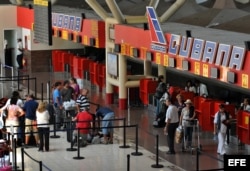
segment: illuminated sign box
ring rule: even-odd
[[[57,37],[62,37],[62,31],[61,30],[57,30]]]

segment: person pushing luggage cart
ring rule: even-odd
[[[189,99],[188,98],[185,102],[186,106],[182,110],[180,118],[180,125],[182,125],[184,129],[184,134],[182,146],[182,150],[183,152],[187,150],[192,148],[192,141],[193,135],[192,137],[193,131],[196,129],[194,128],[197,124],[197,119],[195,119],[196,117],[195,109],[193,105],[191,100]]]

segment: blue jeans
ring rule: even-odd
[[[111,113],[107,113],[104,117],[102,123],[102,128],[103,126],[102,131],[104,135],[107,135],[108,133],[112,134],[113,132],[113,127],[112,129],[113,125],[113,121],[110,119],[114,119],[114,112],[109,112]]]

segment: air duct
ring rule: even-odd
[[[185,0],[176,0],[176,2],[172,5],[170,7],[165,13],[164,12],[160,18],[160,22],[164,22],[168,20],[182,5],[187,1]]]
[[[122,13],[120,9],[115,1],[116,0],[106,0],[106,2],[112,13],[114,18],[120,23],[125,23],[125,19],[123,14]]]
[[[92,9],[104,20],[109,17],[108,13],[106,12],[104,8],[102,8],[98,2],[95,1],[97,0],[85,0]]]

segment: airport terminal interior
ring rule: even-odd
[[[141,99],[139,87],[128,88],[125,109],[121,109],[119,95],[119,91],[114,91],[112,104],[107,98],[105,84],[101,87],[92,82],[90,73],[86,72],[84,78],[76,78],[81,88],[87,88],[89,92],[88,98],[92,103],[90,112],[95,113],[96,104],[109,107],[115,112],[114,131],[114,139],[113,144],[89,144],[85,147],[71,146],[67,139],[67,129],[62,127],[60,131],[54,132],[54,125],[50,124],[50,150],[46,152],[40,152],[37,147],[30,146],[26,148],[16,147],[16,163],[12,153],[11,158],[13,170],[22,170],[21,148],[25,151],[24,164],[25,171],[39,170],[39,161],[42,161],[42,170],[64,171],[73,170],[109,171],[126,170],[166,171],[199,170],[224,170],[224,156],[217,154],[218,141],[211,130],[203,129],[198,123],[194,126],[193,141],[193,147],[183,152],[181,144],[175,143],[175,155],[167,155],[168,148],[166,135],[164,135],[163,127],[159,128],[153,126],[156,108],[153,92],[148,95],[145,103],[145,99]],[[209,38],[214,41],[237,46],[250,50],[250,33],[250,18],[250,0],[186,0],[183,6],[172,15],[162,26],[164,30],[176,34],[186,34],[187,29],[192,36],[203,39]],[[25,65],[23,70],[18,70],[16,62],[12,61],[12,67],[1,65],[1,97],[10,97],[13,91],[18,90],[24,100],[26,94],[34,94],[38,101],[42,100],[51,102],[52,85],[57,81],[64,81],[72,77],[72,68],[65,67],[62,72],[56,71],[51,61],[47,70],[34,72],[30,65]],[[208,87],[209,99],[218,99],[219,103],[231,104],[234,108],[229,110],[235,116],[244,98],[250,97],[249,88],[243,88],[237,85],[231,84],[169,67],[165,67],[165,82],[174,87],[178,87],[184,90],[187,81],[198,79]],[[52,7],[53,12],[71,15],[80,16],[84,13],[86,17],[93,17],[98,20],[102,20],[84,0],[54,0]],[[231,155],[250,155],[250,141],[246,137],[250,138],[250,129],[247,134],[238,135],[236,115],[232,123],[229,142],[225,142],[226,154]],[[115,0],[123,15],[144,15],[150,0]],[[83,47],[83,51],[77,49],[77,55],[88,52],[89,57],[99,63],[105,63],[105,50],[91,47]],[[144,75],[144,62],[136,58],[128,58],[126,70],[132,75]],[[156,10],[159,17],[178,0],[160,0]],[[33,1],[1,0],[0,5],[15,5],[29,8],[33,5]],[[159,74],[158,64],[152,63],[150,80],[155,81]],[[106,11],[111,12],[105,0],[96,0]],[[71,53],[75,53],[75,49],[54,49]],[[248,143],[243,143],[238,139],[243,136]],[[135,26],[144,28],[143,23]],[[8,79],[7,77],[21,78],[19,79]],[[126,132],[124,135],[124,122],[126,126]],[[245,120],[245,124],[249,127],[249,123]],[[196,103],[205,99],[198,99]]]

